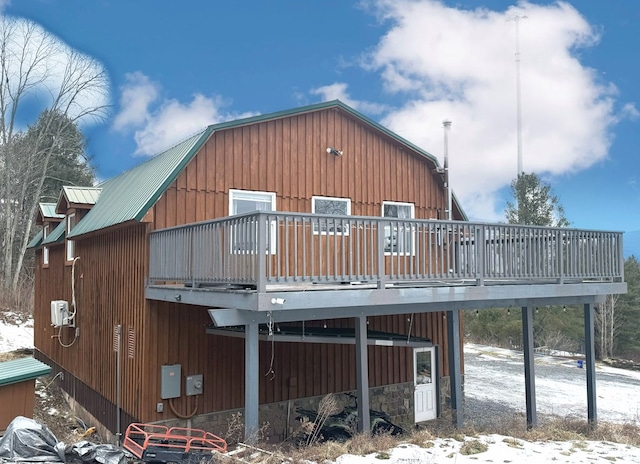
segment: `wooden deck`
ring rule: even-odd
[[[390,219],[375,217],[338,217],[293,213],[258,212],[161,230],[151,233],[149,283],[146,290],[146,298],[228,309],[289,312],[291,317],[299,317],[302,310],[323,309],[322,317],[334,314],[349,317],[364,308],[375,313],[377,307],[386,314],[411,311],[420,305],[421,311],[514,306],[529,304],[580,304],[586,301],[595,303],[605,295],[627,291],[623,273],[622,233],[452,221]]]

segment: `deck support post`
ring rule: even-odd
[[[355,336],[357,387],[358,409],[358,432],[362,433],[370,430],[369,385],[368,378],[368,356],[367,351],[368,347],[367,338],[367,317],[361,315],[355,319]]]
[[[592,303],[586,303],[584,307],[585,346],[585,355],[587,391],[588,421],[591,428],[595,429],[597,425],[596,392],[595,371],[595,362],[594,311],[594,307]]]
[[[533,330],[533,314],[532,307],[522,307],[522,326],[523,340],[524,362],[525,386],[527,430],[537,426],[536,396],[535,383],[534,343]]]
[[[448,340],[448,353],[450,386],[450,391],[452,414],[452,422],[455,427],[462,428],[463,424],[462,399],[461,368],[460,335],[459,309],[446,312]]]
[[[259,387],[259,353],[258,349],[259,345],[259,325],[256,323],[245,324],[245,418],[245,441],[251,442],[256,440],[256,432],[258,431]]]

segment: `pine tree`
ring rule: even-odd
[[[557,197],[552,193],[550,185],[542,180],[534,173],[521,173],[511,184],[513,202],[507,202],[505,213],[507,222],[511,224],[517,224],[553,227],[568,227],[570,223],[565,216],[564,210]]]

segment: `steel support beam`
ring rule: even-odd
[[[459,309],[446,312],[447,320],[448,344],[449,376],[450,376],[450,390],[452,414],[452,422],[455,427],[460,428],[463,426],[462,395],[461,370],[460,333]]]
[[[259,325],[255,323],[245,325],[245,427],[245,441],[249,442],[257,440],[256,434],[259,423],[258,413],[259,405],[259,337]]]
[[[535,385],[534,345],[533,328],[533,314],[532,307],[522,307],[522,328],[523,338],[524,360],[525,387],[526,399],[526,410],[527,430],[537,426],[536,398]]]
[[[358,431],[362,433],[370,430],[370,417],[369,394],[368,372],[367,337],[367,321],[366,316],[355,317],[356,357],[357,392],[358,402]]]
[[[308,288],[302,285],[297,288],[292,286],[285,291],[271,291],[260,293],[253,290],[230,290],[211,288],[199,288],[148,286],[145,293],[146,299],[219,308],[228,308],[253,311],[265,321],[267,312],[273,312],[274,321],[295,320],[297,313],[317,313],[320,319],[330,318],[325,312],[330,309],[334,317],[358,317],[365,307],[368,315],[397,314],[488,308],[580,304],[591,301],[598,303],[605,300],[607,295],[625,293],[627,289],[626,283],[578,283],[561,285],[553,284],[525,285],[450,286],[443,284],[437,287],[407,287],[399,286],[380,289],[353,286],[346,289],[317,291],[323,286],[312,286]]]
[[[596,389],[595,366],[594,309],[593,304],[586,303],[584,307],[585,346],[585,350],[587,393],[588,419],[591,428],[595,429],[597,426]]]

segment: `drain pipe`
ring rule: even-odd
[[[116,370],[117,368],[116,379],[116,410],[117,414],[116,421],[116,430],[117,444],[120,448],[121,442],[121,366],[122,326],[117,324],[115,328],[116,333],[117,343],[117,363]]]

